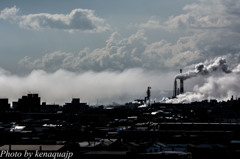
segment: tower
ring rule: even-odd
[[[183,94],[184,92],[184,81],[181,77],[180,82],[180,92],[178,93]],[[180,69],[180,73],[182,74],[182,69]]]
[[[173,96],[174,97],[178,96],[177,95],[177,80],[175,78],[174,83],[174,87],[173,91],[174,89]]]
[[[150,92],[151,87],[149,86],[146,93],[147,93],[146,102],[147,106],[150,106],[150,102],[151,90]],[[148,101],[148,105],[147,103]]]
[[[174,82],[173,94],[173,98],[175,98],[177,95],[185,93],[184,92],[184,78],[181,78],[184,76],[181,75],[179,75],[175,77]],[[180,83],[180,88],[178,88],[177,79],[179,79]],[[182,69],[180,69],[180,74],[182,74]]]

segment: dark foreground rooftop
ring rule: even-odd
[[[14,108],[8,107],[7,100],[3,100],[4,106],[0,113],[0,152],[24,152],[25,150],[35,152],[70,152],[74,154],[71,158],[96,158],[100,157],[109,158],[131,158],[135,157],[142,158],[191,158],[195,159],[206,158],[233,158],[240,153],[240,100],[230,100],[226,102],[216,102],[215,100],[181,104],[152,103],[151,105],[143,107],[141,102],[128,103],[120,106],[104,106],[92,107],[80,102],[80,99],[73,99],[71,103],[67,103],[62,107],[55,105],[40,104],[38,95],[29,95],[21,99],[16,103]]]

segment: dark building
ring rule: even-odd
[[[0,100],[0,109],[1,111],[5,111],[10,109],[10,104],[8,103],[8,99],[3,99],[5,98],[1,99]]]
[[[86,103],[80,103],[80,99],[78,98],[73,98],[71,103],[66,103],[63,108],[64,112],[79,112],[87,110],[89,107]]]
[[[56,113],[59,109],[59,105],[55,104],[49,104],[51,105],[47,104],[45,103],[47,102],[43,102],[41,106],[40,112],[41,110],[42,113],[46,112],[44,113]]]
[[[22,98],[18,100],[18,102],[19,103],[15,104],[17,110],[23,112],[40,112],[40,106],[41,100],[39,96],[37,95],[39,94],[29,94],[26,96],[22,96]]]
[[[2,98],[4,99],[0,99],[0,123],[4,121],[4,122],[8,121],[12,119],[14,119],[14,117],[12,117],[16,114],[10,112],[12,111],[10,108],[10,104],[8,103],[8,99]],[[0,127],[0,132],[1,130],[1,125]]]

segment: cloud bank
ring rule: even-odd
[[[128,37],[122,37],[120,33],[115,32],[111,34],[104,47],[92,50],[88,48],[83,49],[77,54],[69,52],[57,51],[50,53],[46,54],[42,57],[34,59],[34,58],[27,56],[21,59],[19,62],[20,65],[26,67],[24,68],[43,69],[49,71],[55,71],[60,68],[66,69],[72,71],[85,71],[89,70],[100,71],[109,70],[116,71],[120,71],[137,67],[149,70],[164,70],[170,69],[173,67],[182,67],[189,63],[195,62],[199,57],[199,51],[195,50],[190,44],[183,39],[179,39],[178,44],[171,44],[164,40],[160,41],[161,42],[148,43],[144,30],[139,30],[137,33],[133,34]]]
[[[42,70],[34,70],[29,74],[25,76],[19,76],[11,74],[4,70],[0,69],[0,98],[8,98],[12,101],[16,100],[22,96],[28,93],[38,93],[42,97],[42,101],[46,101],[48,103],[52,103],[63,104],[66,102],[70,102],[72,98],[80,98],[82,102],[86,102],[91,105],[95,105],[98,100],[98,104],[112,104],[114,101],[121,104],[132,101],[135,99],[143,99],[146,95],[147,86],[151,86],[153,91],[152,98],[156,98],[160,96],[160,88],[163,89],[163,88],[167,89],[167,83],[163,83],[170,80],[166,78],[172,78],[172,75],[168,74],[165,78],[160,78],[160,74],[153,72],[145,71],[136,67],[135,69],[131,69],[120,72],[113,72],[109,71],[97,72],[90,71],[82,73],[76,73],[64,70],[59,70],[53,73],[48,73]]]
[[[43,100],[49,103],[55,102],[61,104],[69,101],[74,97],[79,97],[83,101],[88,103],[91,105],[100,104],[110,104],[114,102],[123,104],[134,100],[135,99],[143,99],[146,95],[146,90],[148,86],[152,87],[151,100],[169,103],[187,103],[196,101],[200,101],[208,99],[227,100],[233,96],[238,98],[240,95],[240,88],[239,84],[240,74],[240,63],[235,63],[234,67],[229,67],[226,59],[222,57],[218,57],[195,65],[195,68],[191,66],[184,68],[185,74],[184,74],[186,93],[178,95],[176,98],[172,99],[166,98],[172,96],[172,86],[177,70],[174,72],[165,73],[155,70],[153,71],[145,70],[141,68],[134,68],[121,71],[102,71],[98,72],[94,71],[86,71],[82,73],[78,73],[60,69],[51,73],[41,70],[35,70],[25,76],[14,75],[4,70],[0,70],[0,89],[2,90],[0,93],[0,97],[9,97],[11,101],[16,99],[30,92],[39,93]],[[186,77],[186,75],[193,75],[188,72],[195,72],[194,76],[190,76]],[[192,67],[195,69],[193,70],[186,70]],[[160,99],[164,97],[162,101]]]
[[[85,9],[76,9],[72,10],[69,14],[53,14],[45,13],[33,14],[21,15],[19,14],[20,10],[20,9],[15,6],[11,8],[6,8],[0,12],[0,19],[6,20],[11,22],[13,23],[17,23],[20,27],[28,29],[38,30],[45,29],[54,29],[63,30],[71,32],[78,31],[99,32],[105,31],[109,29],[109,25],[105,23],[104,19],[98,17],[94,15],[94,11],[93,10]]]

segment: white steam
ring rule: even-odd
[[[175,79],[181,79],[185,80],[192,77],[195,77],[200,74],[202,75],[206,75],[218,70],[222,71],[226,73],[230,73],[231,71],[231,69],[230,71],[226,62],[226,59],[222,57],[219,57],[210,62],[206,62],[206,64],[200,63],[196,65],[194,70],[193,71],[189,71],[185,73],[183,73],[176,75]]]
[[[237,65],[234,69],[230,70],[226,62],[226,59],[222,57],[219,57],[215,59],[207,62],[198,64],[195,66],[195,70],[180,74],[175,77],[177,79],[184,79],[184,80],[188,79],[192,77],[198,77],[198,81],[193,87],[192,91],[187,91],[186,93],[178,95],[177,97],[172,99],[164,98],[163,101],[167,103],[190,103],[190,102],[206,100],[212,99],[216,99],[219,101],[224,101],[229,99],[233,96],[236,97],[240,97],[240,87],[239,83],[240,75],[240,65]],[[199,81],[200,79],[201,81],[200,83]]]

